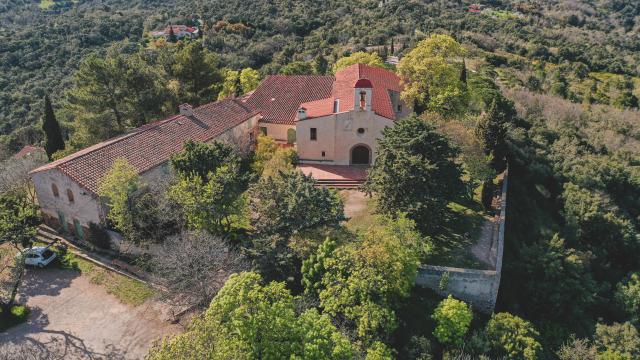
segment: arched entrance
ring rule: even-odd
[[[351,150],[351,165],[369,165],[371,161],[371,152],[368,146],[364,145],[355,145]]]

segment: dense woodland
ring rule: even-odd
[[[221,144],[186,144],[184,152],[170,159],[175,176],[160,189],[141,182],[129,164],[118,161],[101,184],[101,196],[110,201],[109,225],[133,244],[160,243],[171,257],[143,261],[172,294],[186,294],[191,304],[207,310],[184,334],[158,344],[149,355],[152,359],[189,358],[313,358],[420,359],[498,357],[521,359],[640,359],[640,158],[640,114],[638,110],[640,63],[640,5],[631,0],[571,1],[484,1],[481,14],[468,13],[468,3],[452,1],[232,1],[203,3],[105,0],[100,2],[2,3],[0,16],[1,154],[6,158],[26,144],[43,144],[44,134],[62,133],[64,144],[47,136],[47,151],[53,159],[175,112],[180,102],[199,104],[252,90],[268,74],[328,74],[349,63],[362,62],[394,69],[407,84],[403,96],[418,112],[385,132],[378,159],[363,189],[375,199],[378,217],[367,232],[345,228],[342,199],[335,193],[313,187],[313,180],[293,171],[295,153],[261,137],[254,152]],[[449,203],[469,200],[478,188],[490,204],[494,177],[508,166],[510,178],[504,266],[496,314],[489,318],[474,312],[463,302],[413,287],[416,271],[442,243],[444,224],[453,216]],[[169,41],[149,39],[148,32],[171,23],[197,24],[204,33],[200,40]],[[0,213],[0,229],[18,233],[10,211]],[[393,53],[403,59],[396,68],[383,64],[382,58]],[[8,209],[18,203],[6,190],[0,198]],[[189,255],[217,248],[201,263]],[[29,222],[34,223],[35,209],[29,206]],[[50,129],[57,117],[62,130]],[[94,228],[95,240],[104,229]]]
[[[133,44],[145,45],[148,32],[165,26],[169,23],[201,24],[205,47],[219,58],[221,67],[239,70],[248,67],[259,69],[262,75],[274,73],[293,60],[309,60],[321,53],[331,62],[351,51],[374,47],[381,52],[401,54],[430,32],[447,32],[482,55],[492,53],[488,61],[505,69],[499,73],[507,81],[523,84],[536,91],[553,92],[577,102],[594,102],[637,107],[637,83],[639,64],[640,37],[636,20],[640,6],[633,0],[567,1],[488,1],[483,3],[490,11],[480,14],[467,13],[467,3],[459,1],[387,1],[380,7],[378,1],[266,1],[250,2],[238,1],[182,2],[141,1],[127,2],[107,0],[103,1],[4,1],[0,6],[0,127],[4,157],[26,144],[42,141],[39,123],[44,110],[43,99],[48,93],[57,110],[63,108],[81,60],[93,51],[104,53],[109,45],[124,40]],[[176,112],[171,106],[166,113]]]

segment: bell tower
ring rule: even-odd
[[[361,111],[371,111],[372,107],[372,84],[370,80],[366,79],[360,79],[355,83],[354,90],[354,110]]]

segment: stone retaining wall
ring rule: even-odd
[[[416,281],[418,285],[430,288],[444,296],[451,294],[455,297],[469,303],[476,309],[485,313],[492,313],[495,307],[500,283],[504,245],[504,237],[508,182],[508,172],[505,171],[503,179],[498,226],[497,230],[494,234],[491,251],[495,251],[496,261],[495,270],[481,270],[425,265],[420,267]],[[448,281],[442,281],[444,288],[440,290],[441,280],[448,272]]]

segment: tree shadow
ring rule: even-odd
[[[19,300],[25,303],[28,297],[45,295],[43,296],[54,296],[59,295],[62,289],[68,288],[73,280],[81,275],[79,272],[69,270],[53,268],[46,268],[42,269],[36,268],[27,268],[25,276],[19,290]]]
[[[31,307],[28,322],[0,335],[0,360],[7,359],[110,359],[125,359],[125,352],[110,343],[104,351],[97,351],[88,347],[82,339],[66,331],[45,329],[49,324],[48,316],[38,307]]]

